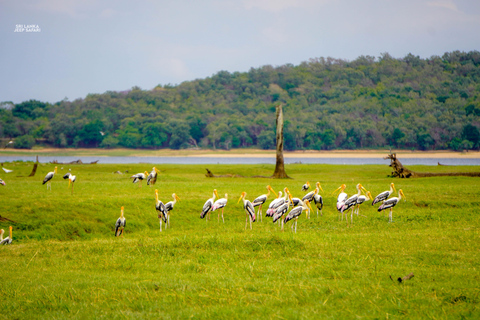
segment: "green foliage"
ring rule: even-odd
[[[467,125],[478,128],[480,124],[480,51],[465,52],[455,51],[424,59],[411,54],[397,60],[387,53],[382,53],[380,57],[362,56],[352,61],[330,58],[315,58],[296,66],[291,64],[274,67],[269,65],[251,69],[246,73],[221,71],[211,77],[185,82],[178,85],[160,85],[151,90],[141,90],[138,86],[123,92],[108,91],[102,94],[92,94],[72,102],[64,100],[52,105],[33,100],[27,101],[2,110],[0,114],[0,130],[4,137],[12,138],[28,134],[57,147],[81,146],[92,147],[117,145],[129,148],[172,148],[179,149],[191,147],[218,148],[247,147],[274,148],[276,142],[264,140],[272,135],[264,130],[275,131],[275,106],[280,103],[284,105],[285,131],[285,146],[286,150],[315,149],[398,147],[431,150],[459,147],[458,137],[470,142],[471,148],[480,148],[479,142],[470,129],[468,133],[462,132]],[[104,132],[106,136],[99,136],[98,131]],[[106,144],[101,141],[110,135]]]
[[[14,143],[13,146],[16,149],[31,149],[35,144],[35,139],[33,136],[29,135],[24,135],[16,138]]]
[[[23,119],[34,119],[42,116],[45,114],[45,110],[48,106],[48,104],[40,101],[34,100],[30,100],[15,105],[15,106],[12,110],[12,114],[17,117]]]

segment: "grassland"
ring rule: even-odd
[[[0,186],[1,216],[14,220],[14,244],[0,247],[0,262],[3,267],[0,276],[0,319],[61,319],[188,318],[203,319],[226,318],[310,319],[315,318],[350,319],[354,318],[377,319],[441,319],[480,318],[480,290],[478,285],[480,258],[479,208],[480,182],[478,178],[446,177],[401,180],[389,178],[389,166],[366,165],[362,166],[292,164],[285,167],[292,179],[283,180],[244,178],[206,178],[204,165],[158,165],[161,172],[157,185],[162,200],[169,201],[174,191],[181,197],[172,214],[171,228],[161,233],[154,205],[154,187],[132,185],[129,174],[151,170],[151,165],[60,165],[49,192],[41,182],[46,173],[53,170],[53,165],[41,164],[35,177],[28,177],[33,163],[15,162],[4,166],[15,171],[0,176],[8,185]],[[300,187],[307,181],[322,183],[325,206],[323,216],[300,217],[296,234],[292,233],[288,224],[284,233],[268,219],[255,222],[252,230],[245,230],[245,217],[241,204],[236,203],[243,190],[249,199],[266,192],[265,185],[270,184],[278,191],[286,186],[297,196],[301,196]],[[356,183],[361,182],[373,195],[385,190],[392,181],[405,192],[407,200],[394,208],[393,223],[388,223],[388,217],[369,204],[362,206],[351,228],[338,219],[333,192],[341,183],[347,184],[346,192],[352,195]],[[225,224],[218,222],[215,213],[208,222],[199,218],[201,208],[215,187],[221,195],[228,193],[229,201],[225,211]],[[217,174],[235,173],[247,176],[272,174],[272,165],[208,165]],[[124,237],[114,238],[114,224],[120,213],[120,206],[125,206],[127,225]],[[412,166],[414,171],[477,171],[476,167],[434,167]],[[70,169],[77,177],[73,196],[61,176]],[[415,278],[401,284],[394,280],[412,272]],[[0,227],[6,230],[11,223],[0,222]]]

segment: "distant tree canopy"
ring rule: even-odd
[[[208,78],[185,82],[178,85],[160,85],[151,90],[142,90],[137,87],[121,92],[108,91],[102,94],[92,94],[72,102],[65,100],[52,104],[32,100],[13,105],[8,102],[0,102],[0,138],[20,138],[22,147],[31,147],[33,137],[36,141],[59,147],[75,147],[180,148],[197,147],[225,149],[255,147],[267,149],[275,149],[275,106],[282,102],[284,115],[284,146],[286,150],[313,149],[318,150],[392,147],[424,150],[441,149],[480,149],[480,51],[464,52],[456,51],[425,59],[410,54],[400,59],[392,58],[387,52],[378,57],[362,56],[353,61],[330,58],[315,58],[296,66],[289,64],[275,67],[268,65],[241,73],[222,71]]]

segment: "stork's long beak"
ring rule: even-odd
[[[13,229],[11,225],[9,228],[9,234],[11,241],[13,239],[12,234],[12,229]]]
[[[321,190],[322,190],[323,193],[324,191],[319,182],[317,182],[317,187]]]
[[[217,198],[220,198],[216,189],[214,189],[214,192]]]
[[[175,198],[180,201],[180,199],[175,193]]]
[[[156,167],[154,168],[157,173],[160,173],[160,169],[159,171]]]
[[[276,198],[277,197],[279,196],[277,194],[271,186],[269,186],[269,190],[272,191]]]
[[[373,200],[373,198],[369,190],[368,192],[367,190],[366,194],[369,200]]]
[[[342,189],[343,185],[339,187],[332,192],[332,195],[337,193],[338,191]]]
[[[391,184],[391,185],[395,193],[396,191],[397,193],[396,189],[393,182],[392,184]]]
[[[405,202],[407,200],[405,195],[404,194],[402,189],[399,190],[399,191],[404,199]]]
[[[237,202],[238,203],[241,201],[239,200],[243,200],[242,199],[245,195],[245,191],[244,193],[243,191],[241,196]]]

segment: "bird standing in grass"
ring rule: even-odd
[[[271,217],[272,217],[275,212],[276,209],[287,201],[289,196],[289,190],[286,186],[284,189],[284,196],[282,199],[282,193],[283,192],[279,191],[278,196],[279,197],[275,199],[270,203],[269,207],[266,212],[266,216]]]
[[[51,181],[56,173],[57,173],[57,166],[55,166],[54,171],[50,172],[48,172],[44,179],[42,184],[48,183],[47,184],[47,190],[50,189],[51,191]]]
[[[247,225],[249,220],[250,220],[250,227],[252,230],[252,222],[254,222],[256,221],[255,212],[254,208],[251,202],[245,198],[246,196],[246,192],[242,192],[242,194],[240,198],[237,203],[241,201],[243,198],[243,205],[246,215],[246,219],[245,230],[247,229]]]
[[[310,184],[308,181],[302,186],[301,191],[306,191],[310,188]]]
[[[293,219],[295,219],[295,223],[294,225],[292,223],[292,229],[293,231],[293,226],[295,225],[295,234],[297,230],[297,221],[302,212],[306,210],[307,211],[306,213],[308,217],[309,213],[309,209],[312,210],[311,206],[308,200],[305,200],[301,205],[292,209],[284,219],[283,222],[285,224],[289,221]]]
[[[69,188],[71,184],[71,192],[73,195],[74,183],[76,180],[76,176],[71,174],[72,173],[67,173],[62,177],[65,179],[69,179],[69,184],[68,186]]]
[[[406,201],[406,198],[401,188],[398,191],[398,197],[393,197],[386,200],[382,203],[378,209],[378,213],[379,212],[383,210],[390,209],[389,216],[389,222],[393,222],[393,216],[392,218],[393,213],[392,211],[393,207],[397,205],[403,197],[404,201]]]
[[[394,183],[391,183],[390,186],[390,190],[385,191],[377,195],[372,202],[372,206],[387,199],[388,199],[393,192],[396,191],[395,188]]]
[[[153,167],[153,168],[149,175],[148,173],[147,181],[147,185],[154,185],[156,182],[159,171],[159,170],[155,168],[157,167]]]
[[[348,196],[344,191],[346,187],[345,183],[344,185],[343,183],[340,187],[335,190],[332,194],[337,193],[335,192],[340,191],[337,198],[337,202],[336,207],[338,212],[341,213],[342,219],[343,221],[343,212],[341,212],[341,210],[346,201],[348,197]],[[339,219],[340,221],[340,216]]]
[[[158,189],[155,189],[155,193],[156,199],[155,207],[158,214],[159,222],[160,220],[160,232],[162,232],[162,219],[164,223],[165,221],[165,228],[167,228],[168,217],[168,213],[165,205],[160,199],[159,201],[158,193]]]
[[[216,189],[214,189],[212,198],[208,199],[205,203],[202,209],[202,211],[200,217],[201,219],[205,218],[206,215],[210,216],[210,213],[213,207],[214,203],[216,197],[219,197]],[[207,217],[207,222],[209,219],[209,217]]]
[[[372,200],[373,198],[370,192],[371,191],[367,191],[365,195],[360,195],[357,200],[356,209],[355,213],[356,213],[358,217],[359,214],[359,208],[360,204],[364,203],[365,201]]]
[[[124,229],[126,225],[126,220],[124,216],[124,208],[122,205],[121,210],[121,214],[119,218],[117,220],[115,226],[115,236],[117,236],[117,237],[121,235],[123,236]]]
[[[262,221],[262,207],[263,205],[266,201],[271,192],[273,192],[277,197],[277,195],[273,189],[270,185],[266,185],[268,186],[266,187],[268,191],[267,193],[257,197],[252,203],[252,204],[254,207],[259,206],[259,208],[257,212],[257,214],[260,218],[261,223]]]
[[[0,245],[6,245],[11,244],[13,240],[12,231],[12,226],[10,226],[9,229],[9,236],[7,238],[3,238],[4,231],[2,228],[0,231]]]
[[[340,210],[343,217],[343,212],[345,212],[349,209],[351,209],[351,223],[353,223],[353,212],[357,203],[357,201],[362,192],[362,190],[366,191],[366,190],[359,182],[356,187],[357,189],[357,194],[355,194],[348,198],[344,203]],[[347,222],[348,225],[348,213],[345,213]]]
[[[148,172],[146,171],[143,173],[138,173],[129,177],[133,179],[133,183],[136,183],[140,181],[139,187],[143,186],[142,185],[142,181],[147,178],[148,174]]]
[[[284,223],[282,218],[283,216],[288,210],[292,201],[292,197],[290,193],[288,193],[289,198],[288,199],[285,203],[278,207],[273,215],[273,223],[275,223],[277,221],[281,221],[281,229],[283,232],[283,229]]]
[[[224,198],[221,198],[215,201],[212,207],[212,212],[218,210],[218,209],[222,209],[221,216],[222,214],[222,220],[224,224],[224,208],[227,204],[228,198],[228,193],[227,195],[226,193]],[[219,212],[217,217],[219,223],[219,217],[220,213]]]
[[[302,198],[302,202],[305,202],[303,201],[308,200],[310,203],[315,201],[315,198],[318,194],[321,188],[322,192],[323,190],[321,186],[319,181],[318,183],[317,181],[315,190],[308,193]],[[318,215],[318,209],[317,211],[317,217]],[[309,217],[310,219],[310,214]],[[323,204],[323,201],[322,202]]]
[[[172,195],[173,200],[166,203],[165,206],[165,210],[167,215],[167,219],[166,226],[168,223],[168,227],[170,227],[170,211],[173,210],[175,203],[176,205],[177,200],[180,201],[180,199],[174,192]],[[158,200],[158,197],[157,198]]]

